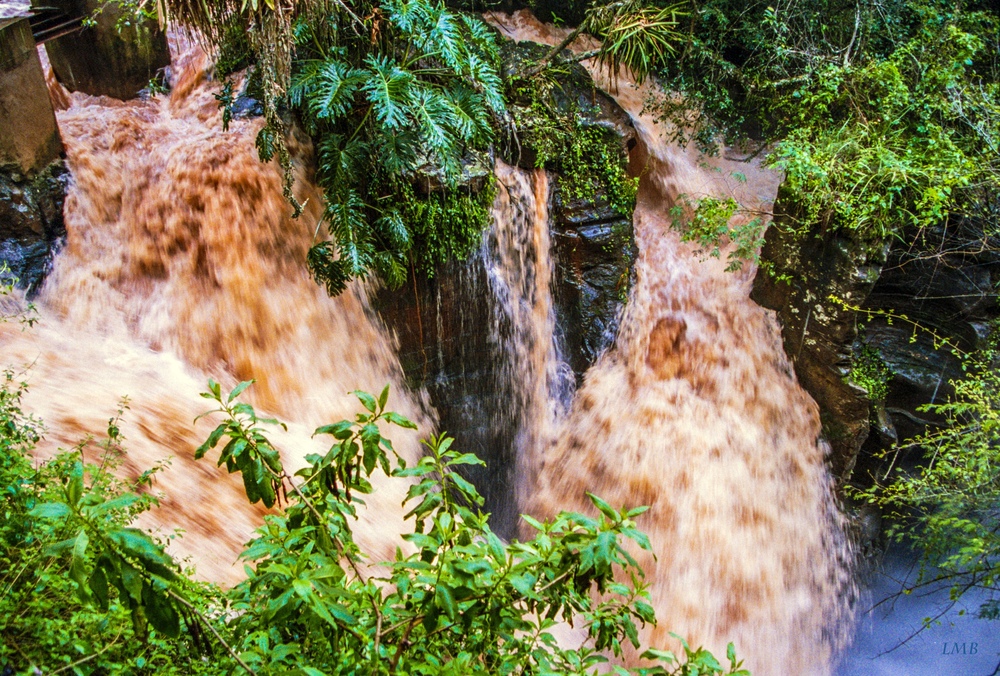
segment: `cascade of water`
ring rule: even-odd
[[[205,56],[190,48],[175,60],[176,83],[170,97],[124,103],[72,95],[72,105],[58,116],[74,181],[66,202],[67,241],[38,300],[41,325],[26,333],[11,325],[0,326],[0,342],[5,364],[30,365],[27,406],[47,423],[49,432],[40,450],[45,456],[72,446],[89,433],[97,436],[123,394],[131,399],[122,428],[128,440],[122,470],[131,476],[172,455],[174,466],[158,475],[156,486],[166,497],[145,523],[167,532],[180,527],[188,533],[172,547],[195,561],[202,576],[231,582],[242,574],[234,559],[262,514],[248,505],[240,483],[207,460],[194,462],[192,454],[213,423],[191,423],[207,406],[198,396],[210,374],[231,388],[239,379],[258,378],[248,394],[254,405],[289,423],[289,433],[273,433],[287,463],[299,465],[306,454],[323,450],[322,441],[309,438],[314,427],[353,415],[360,405],[349,390],[379,391],[392,382],[391,407],[416,421],[424,434],[435,424],[422,402],[402,386],[393,345],[369,320],[363,294],[355,287],[333,300],[310,278],[303,261],[316,232],[320,200],[300,165],[297,184],[307,212],[295,221],[282,195],[279,170],[257,160],[253,140],[260,121],[235,120],[229,132],[223,133]],[[378,560],[390,560],[403,528],[401,504],[406,487],[394,479],[368,500],[369,508],[357,530],[359,543]],[[412,462],[420,453],[416,433],[392,429],[396,448]],[[292,151],[305,158],[310,149],[298,145]]]
[[[777,177],[739,164],[748,181],[735,181],[722,161],[706,169],[692,153],[664,144],[656,122],[640,113],[646,92],[621,77],[617,98],[635,119],[645,155],[633,158],[644,170],[634,224],[640,251],[637,279],[616,347],[591,370],[565,417],[560,415],[560,361],[554,345],[548,250],[547,177],[499,165],[495,228],[485,244],[490,288],[504,309],[493,330],[509,355],[516,398],[521,502],[538,515],[586,507],[585,489],[620,504],[653,506],[642,524],[655,544],[657,559],[643,558],[661,624],[643,639],[663,647],[674,630],[722,654],[729,639],[758,674],[826,673],[847,611],[846,551],[823,460],[816,406],[796,384],[772,317],[748,300],[749,271],[730,275],[717,260],[704,262],[670,229],[668,211],[680,193],[733,195],[747,208],[766,211],[776,191]],[[395,385],[392,406],[429,431],[434,422],[419,397],[403,391],[390,341],[369,321],[363,296],[355,288],[333,300],[311,281],[301,262],[315,234],[319,201],[299,166],[299,200],[308,200],[306,215],[291,221],[276,168],[258,163],[252,141],[258,122],[240,120],[224,135],[202,56],[190,51],[174,65],[178,80],[168,99],[122,104],[75,95],[59,120],[75,182],[66,206],[68,241],[40,298],[42,325],[30,332],[0,325],[0,342],[7,362],[32,365],[28,405],[50,424],[44,452],[72,445],[113,412],[119,395],[131,396],[124,470],[135,473],[172,454],[176,459],[156,485],[168,497],[150,525],[189,531],[175,548],[194,557],[203,576],[233,580],[233,558],[260,515],[246,506],[241,487],[206,462],[194,463],[190,451],[204,438],[208,423],[191,428],[204,403],[196,395],[209,373],[229,384],[258,376],[252,403],[292,423],[278,441],[293,464],[317,447],[308,437],[314,426],[350,415],[357,405],[345,391]],[[357,538],[377,558],[390,558],[401,523],[402,486],[377,489]],[[494,18],[511,35],[552,43],[560,36],[524,15]],[[415,435],[394,432],[398,448],[411,459],[418,453]]]
[[[561,395],[569,390],[565,381],[572,378],[558,352],[554,338],[555,320],[550,287],[552,276],[549,235],[549,180],[543,169],[531,173],[512,167],[498,160],[496,170],[499,187],[493,210],[493,223],[481,253],[485,261],[491,293],[495,299],[496,315],[490,333],[508,357],[500,376],[511,384],[516,400],[494,412],[494,425],[510,430],[517,437],[513,440],[515,473],[519,476],[531,476],[537,469],[537,452],[550,438],[553,425],[568,404]],[[525,484],[518,482],[511,499],[522,505],[528,496],[517,494]]]
[[[730,639],[755,674],[826,674],[849,624],[852,585],[845,563],[849,557],[824,460],[817,406],[796,383],[773,317],[747,298],[753,270],[726,274],[722,261],[704,260],[672,230],[669,210],[680,194],[732,196],[747,210],[768,214],[780,178],[756,166],[699,157],[692,151],[667,144],[658,121],[641,112],[650,89],[637,86],[624,73],[613,83],[592,65],[592,74],[632,116],[643,143],[631,160],[642,173],[635,223],[639,255],[636,285],[629,300],[616,346],[589,371],[564,424],[557,430],[533,472],[522,475],[528,510],[542,517],[563,509],[587,510],[586,490],[618,504],[652,506],[640,524],[650,535],[656,557],[641,557],[660,624],[642,637],[651,645],[669,645],[671,630],[722,655]],[[509,38],[557,44],[566,32],[539,23],[527,12],[493,16],[492,20]],[[738,170],[747,180],[732,177]]]

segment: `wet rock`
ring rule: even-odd
[[[766,233],[761,269],[755,279],[752,298],[765,307],[777,310],[785,348],[800,382],[820,406],[824,436],[831,442],[831,467],[837,480],[865,484],[883,463],[881,451],[922,432],[934,417],[917,409],[923,405],[945,399],[953,392],[949,382],[962,376],[961,361],[950,344],[965,352],[980,346],[1000,313],[996,290],[1000,280],[1000,240],[974,219],[960,219],[886,242],[864,242],[852,233],[824,231],[820,225],[811,232],[797,236],[780,227],[783,217]],[[872,400],[867,390],[851,381],[852,370],[864,349],[873,350],[890,371],[884,400]],[[832,295],[865,312],[860,313],[829,299]]]
[[[0,265],[6,265],[9,271],[5,273],[7,280],[16,279],[19,288],[27,289],[29,294],[37,290],[50,268],[52,256],[61,244],[66,234],[63,218],[63,204],[69,181],[69,174],[62,161],[55,161],[34,177],[26,177],[16,173],[0,171]]]
[[[577,63],[561,65],[563,69],[550,93],[550,99],[545,103],[548,109],[559,114],[574,116],[583,128],[592,127],[606,129],[616,137],[626,153],[632,150],[638,142],[638,135],[628,114],[612,97],[597,87],[585,69]],[[516,42],[501,43],[502,75],[506,78],[513,78],[522,73],[548,52],[549,47],[526,41]],[[512,139],[504,148],[504,160],[525,169],[534,169],[537,164],[537,155],[529,145],[521,143],[519,139]],[[530,105],[530,93],[515,90],[513,105]]]
[[[253,78],[245,78],[243,85],[234,100],[230,110],[234,119],[245,119],[259,117],[263,116],[264,112],[263,105],[258,98],[260,94],[259,87],[252,88],[253,82]]]
[[[452,261],[439,268],[433,278],[420,277],[398,290],[380,290],[370,301],[385,325],[397,335],[400,362],[409,384],[416,389],[425,388],[439,416],[440,430],[454,437],[458,448],[475,454],[487,463],[487,467],[469,466],[463,474],[478,487],[486,501],[486,509],[493,513],[493,528],[502,534],[513,535],[518,512],[511,498],[516,492],[514,442],[520,413],[515,385],[508,376],[513,368],[512,356],[503,349],[493,332],[511,335],[512,327],[490,288],[486,263],[480,254],[467,261]]]
[[[637,252],[631,220],[624,217],[609,205],[606,196],[599,192],[588,199],[573,199],[563,194],[556,179],[553,199],[551,236],[555,269],[553,291],[557,320],[557,338],[579,385],[586,371],[601,353],[613,346],[629,289],[633,281],[634,263]]]
[[[922,431],[930,415],[916,410],[925,403],[945,401],[953,392],[950,382],[963,376],[961,360],[952,347],[965,352],[981,347],[989,332],[990,325],[1000,314],[996,291],[1000,282],[1000,238],[987,232],[975,219],[965,218],[925,230],[894,245],[878,281],[867,300],[866,307],[909,319],[890,321],[879,315],[867,323],[864,342],[875,348],[892,373],[886,400],[887,419],[901,438],[907,438]]]
[[[857,313],[830,298],[834,297],[854,306],[862,305],[874,287],[888,251],[888,243],[863,241],[849,232],[834,231],[820,224],[810,233],[798,234],[784,224],[795,221],[784,210],[785,201],[779,192],[774,225],[768,228],[761,254],[762,265],[755,278],[751,298],[762,306],[776,311],[781,328],[785,352],[793,363],[798,380],[819,405],[824,436],[831,444],[830,463],[834,476],[842,481],[851,475],[859,450],[869,433],[870,400],[866,390],[850,381],[854,341],[857,335]]]
[[[443,168],[433,162],[426,160],[417,166],[410,179],[414,187],[422,194],[427,195],[437,192],[443,192],[449,189],[464,189],[476,193],[482,190],[492,172],[493,161],[488,154],[472,150],[468,150],[460,160],[461,170],[459,176],[449,183],[446,178]]]

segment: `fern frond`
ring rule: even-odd
[[[392,249],[401,252],[405,252],[409,250],[412,244],[411,235],[398,209],[393,208],[385,212],[382,216],[376,223],[376,228],[384,235],[387,242]]]
[[[323,60],[310,60],[297,64],[297,70],[293,73],[287,95],[289,104],[295,107],[301,107],[304,102],[308,101],[317,87],[319,74],[324,64]]]
[[[347,139],[344,135],[331,133],[324,136],[317,146],[317,166],[320,185],[335,186],[352,181],[358,177],[364,175],[365,165],[369,157],[369,151],[368,144],[359,138]]]
[[[492,130],[482,96],[468,87],[459,83],[442,91],[442,95],[450,106],[455,129],[462,141],[468,144],[486,144],[492,139]]]
[[[308,102],[310,110],[316,118],[331,121],[346,115],[352,110],[354,95],[364,82],[368,73],[364,71],[352,68],[348,63],[336,60],[324,61],[315,77],[315,89]]]
[[[373,263],[376,271],[389,289],[397,289],[403,285],[407,277],[407,269],[402,255],[398,253],[386,251],[381,251],[375,255]]]
[[[392,134],[383,134],[378,136],[373,140],[375,147],[374,159],[391,175],[400,175],[410,172],[417,163],[418,151],[420,139],[413,130],[406,129]]]
[[[343,292],[351,278],[346,265],[335,257],[333,242],[325,241],[312,246],[307,255],[307,263],[316,281],[324,285],[331,296],[336,296]]]
[[[427,0],[390,0],[382,5],[387,14],[387,18],[401,31],[409,36],[419,37],[426,35],[428,23],[428,11],[430,7]]]
[[[425,86],[415,86],[410,89],[409,103],[412,116],[419,134],[429,150],[435,153],[450,153],[461,149],[456,147],[455,126],[457,121],[454,116],[452,107],[444,96],[437,91]]]
[[[496,68],[487,60],[478,54],[470,53],[467,60],[467,71],[469,79],[476,85],[484,100],[494,114],[502,117],[506,110],[506,104],[503,95],[504,86]]]
[[[438,5],[429,12],[429,28],[426,39],[422,46],[424,50],[433,53],[451,69],[457,73],[462,73],[466,52],[466,43],[462,38],[456,15],[442,5]]]
[[[407,109],[408,91],[415,78],[412,73],[400,68],[393,58],[383,55],[379,56],[369,55],[366,60],[370,74],[363,87],[374,109],[379,122],[390,130],[400,130],[408,121]]]

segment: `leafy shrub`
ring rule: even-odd
[[[590,673],[606,659],[600,651],[619,654],[625,644],[638,645],[638,625],[654,621],[640,571],[623,543],[650,546],[633,521],[645,509],[617,510],[592,495],[598,518],[566,513],[545,524],[528,518],[539,534],[529,542],[502,543],[490,530],[477,492],[452,468],[481,461],[451,448],[451,438],[431,437],[425,457],[408,467],[395,453],[379,425],[414,426],[405,418],[385,409],[388,387],[378,397],[356,392],[365,410],[354,419],[320,427],[315,433],[334,438],[328,452],[307,457],[309,465],[293,477],[286,472],[262,425],[273,423],[236,398],[250,383],[242,383],[226,397],[214,381],[206,394],[224,418],[196,453],[199,458],[220,447],[218,463],[242,474],[248,498],[269,505],[284,502],[285,510],[269,514],[242,556],[253,564],[246,581],[224,594],[214,587],[193,583],[154,539],[127,524],[140,512],[155,505],[155,498],[135,493],[109,473],[122,440],[118,417],[112,418],[100,466],[83,463],[84,445],[35,468],[27,455],[38,438],[38,424],[19,409],[21,389],[9,376],[0,396],[2,458],[4,567],[0,659],[21,673],[44,667],[80,673],[230,673],[238,666],[251,673],[349,674]],[[415,530],[405,537],[414,551],[365,574],[351,528],[361,496],[373,491],[369,478],[376,470],[413,481],[407,494]],[[705,651],[684,644],[684,664],[671,653],[651,649],[644,656],[659,663],[627,674],[744,674],[730,646],[728,671]],[[560,619],[579,624],[588,638],[580,649],[560,647],[550,632]]]

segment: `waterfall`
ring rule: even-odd
[[[614,89],[604,73],[593,73],[632,115],[642,140],[632,159],[642,177],[634,224],[640,254],[636,280],[616,344],[589,372],[569,403],[564,369],[554,338],[548,234],[548,176],[499,165],[495,222],[482,248],[489,290],[499,301],[491,332],[508,357],[512,402],[494,420],[517,430],[516,484],[520,508],[545,518],[560,510],[588,511],[588,489],[616,505],[651,505],[639,525],[650,534],[656,556],[640,556],[660,623],[641,636],[647,644],[672,648],[671,630],[722,655],[730,640],[755,674],[828,674],[849,618],[852,588],[845,561],[849,558],[827,471],[816,405],[796,383],[773,317],[748,299],[752,270],[727,274],[718,260],[705,261],[671,229],[669,211],[680,193],[734,196],[745,208],[768,212],[780,178],[755,166],[700,159],[692,152],[667,145],[656,120],[641,113],[647,91],[622,76]],[[66,205],[68,240],[38,300],[42,322],[31,331],[0,324],[0,342],[6,362],[25,368],[31,386],[25,405],[48,423],[43,456],[99,433],[122,395],[129,395],[122,470],[131,477],[172,455],[154,486],[165,498],[142,525],[186,534],[170,544],[177,554],[191,557],[202,577],[231,582],[240,576],[234,559],[263,513],[247,505],[240,483],[205,461],[193,462],[192,453],[212,424],[191,422],[206,406],[197,395],[210,375],[229,387],[251,376],[261,381],[249,392],[253,405],[289,423],[289,432],[273,435],[287,462],[295,465],[322,443],[309,437],[314,427],[351,415],[358,407],[349,390],[377,391],[392,382],[391,405],[429,433],[436,423],[423,395],[405,390],[391,340],[371,316],[359,285],[333,300],[311,280],[303,262],[317,232],[321,198],[308,179],[309,145],[292,137],[302,218],[291,220],[276,166],[259,163],[252,143],[260,121],[236,120],[224,134],[204,56],[191,49],[175,62],[175,86],[169,97],[123,103],[76,95],[58,117],[74,181]],[[403,527],[400,504],[406,487],[395,481],[377,487],[356,531],[358,543],[377,560],[389,560]],[[492,18],[508,35],[553,44],[558,33],[523,14]],[[411,461],[420,453],[416,435],[393,430],[394,445]]]
[[[149,513],[144,524],[168,535],[177,527],[186,532],[170,546],[178,555],[191,557],[201,576],[230,583],[243,575],[236,557],[263,513],[248,504],[238,475],[228,476],[210,460],[193,461],[193,452],[215,423],[191,421],[209,407],[198,395],[211,375],[230,388],[242,379],[259,379],[248,392],[251,404],[289,424],[289,432],[272,434],[287,463],[300,467],[305,455],[327,448],[309,435],[317,426],[353,416],[361,404],[348,392],[359,389],[377,393],[391,382],[390,407],[413,419],[426,435],[435,424],[422,400],[404,389],[392,342],[371,322],[360,287],[332,299],[311,279],[303,261],[316,232],[321,200],[305,173],[310,148],[292,139],[300,201],[306,202],[306,213],[294,221],[282,192],[279,168],[259,162],[253,142],[261,121],[234,120],[229,132],[222,131],[215,84],[207,79],[208,60],[191,47],[175,60],[176,84],[169,97],[123,103],[75,94],[58,118],[73,179],[65,209],[68,238],[37,301],[41,322],[29,332],[10,324],[0,326],[0,346],[6,363],[26,370],[30,387],[25,406],[43,419],[49,430],[39,450],[46,457],[91,435],[100,436],[120,397],[130,397],[122,428],[127,439],[122,471],[132,477],[168,457],[172,465],[157,476],[153,489],[164,493],[160,508]],[[357,541],[378,561],[391,559],[401,533],[405,483],[394,479],[378,487],[356,532]],[[417,434],[394,428],[390,437],[410,463],[420,455]],[[94,462],[100,449],[87,446],[84,456]]]
[[[563,423],[555,428],[533,471],[520,477],[528,512],[547,518],[562,510],[588,511],[587,490],[614,504],[652,507],[639,522],[652,541],[655,556],[642,556],[659,625],[642,636],[651,645],[676,647],[668,632],[676,632],[722,656],[730,640],[755,675],[826,674],[848,628],[853,585],[846,564],[850,557],[825,460],[817,406],[797,384],[774,317],[748,299],[753,270],[728,274],[723,261],[703,258],[672,229],[669,211],[680,195],[733,197],[749,212],[769,213],[780,178],[756,165],[699,157],[695,151],[666,143],[663,127],[642,109],[650,87],[638,87],[623,73],[612,82],[593,65],[590,72],[632,117],[643,143],[631,159],[641,177],[634,222],[639,255],[636,283],[627,306],[616,345],[588,373]],[[508,38],[556,45],[566,33],[539,23],[527,12],[490,18]]]

